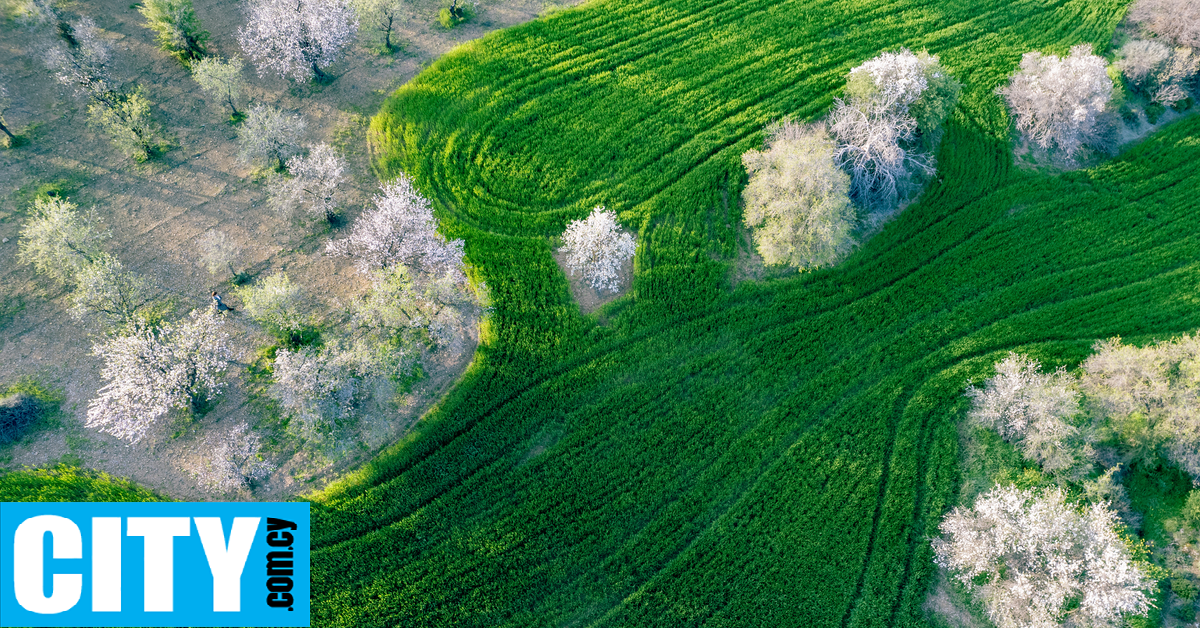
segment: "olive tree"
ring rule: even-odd
[[[352,43],[357,32],[358,24],[353,12],[343,0],[247,0],[247,25],[239,30],[238,39],[244,53],[256,64],[260,77],[270,73],[303,82],[311,80],[314,76],[321,82],[330,78],[322,69],[334,63],[342,50]]]
[[[947,514],[940,525],[941,537],[932,541],[937,563],[948,570],[981,603],[997,628],[1120,626],[1128,616],[1146,616],[1151,605],[1147,592],[1155,586],[1142,565],[1135,560],[1117,531],[1115,514],[1102,503],[1083,508],[1067,503],[1065,493],[1057,488],[1037,492],[1010,487],[998,487],[978,497],[971,508],[960,507]]]
[[[1046,472],[1075,479],[1083,478],[1091,470],[1093,453],[1091,445],[1092,435],[1083,416],[1076,381],[1061,367],[1053,373],[1043,373],[1038,361],[1010,352],[1006,358],[995,365],[996,375],[986,380],[983,388],[968,387],[967,395],[973,402],[969,417],[978,423],[999,433],[1001,437],[1017,446],[1027,458],[1037,462]]]
[[[306,126],[304,119],[297,115],[286,115],[276,108],[268,105],[258,105],[250,110],[238,133],[240,148],[238,157],[241,161],[262,167],[279,168],[292,156],[300,153],[300,138]]]
[[[99,218],[94,209],[79,211],[76,205],[63,198],[36,199],[32,209],[33,217],[22,226],[17,259],[23,263],[32,264],[38,272],[62,284],[73,284],[81,270],[98,259],[103,253],[101,243],[111,236],[109,231],[102,229]]]
[[[88,404],[87,426],[134,443],[145,437],[153,425],[173,409],[197,412],[224,388],[223,378],[232,355],[228,334],[221,329],[223,322],[211,311],[194,312],[188,319],[155,327],[143,324],[136,325],[129,333],[94,346],[93,354],[103,359],[102,377],[108,382]]]
[[[202,90],[214,98],[229,106],[231,110],[231,115],[235,120],[243,116],[236,106],[236,101],[240,98],[244,84],[242,77],[243,61],[237,57],[233,57],[227,60],[217,56],[204,58],[192,64],[192,76]]]
[[[932,152],[941,124],[957,103],[961,86],[940,64],[938,57],[924,52],[919,54],[903,49],[895,53],[884,53],[851,70],[843,98],[837,99],[828,126],[837,140],[833,158],[851,177],[850,197],[870,212],[891,210],[922,180],[936,171]]]
[[[208,33],[202,29],[193,7],[192,0],[144,0],[138,10],[146,20],[145,26],[155,32],[160,46],[186,66],[190,67],[194,63],[203,58],[206,52],[204,44],[208,37]]]
[[[1113,94],[1113,83],[1107,72],[1107,62],[1091,52],[1090,44],[1073,46],[1066,58],[1031,51],[1023,56],[1019,70],[1011,76],[1009,83],[998,88],[997,92],[1005,99],[1019,131],[1043,149],[1056,149],[1069,158],[1086,145],[1094,144],[1101,139],[1102,127],[1099,123],[1100,114],[1104,112]]]
[[[749,181],[743,193],[745,204],[744,222],[752,231],[757,249],[767,264],[792,266],[804,270],[833,265],[846,256],[854,247],[852,232],[856,222],[855,211],[849,199],[850,178],[833,161],[834,144],[823,125],[801,125],[786,119],[768,129],[765,151],[750,150],[741,158],[749,176]]]
[[[289,158],[286,167],[288,176],[278,175],[273,178],[268,187],[268,203],[271,208],[288,218],[300,216],[332,222],[336,219],[338,187],[345,181],[346,160],[333,148],[323,143],[309,147],[309,155]]]
[[[153,303],[158,292],[153,282],[135,273],[125,270],[121,262],[111,255],[103,254],[94,261],[81,269],[76,278],[76,288],[72,295],[72,313],[77,318],[95,317],[110,327],[134,325],[139,319],[138,315]]]
[[[566,265],[573,276],[577,272],[598,291],[618,291],[621,286],[620,271],[625,262],[633,258],[636,248],[633,236],[622,231],[614,213],[601,206],[596,206],[588,217],[569,222],[562,236],[563,245],[560,251],[566,255]]]
[[[306,313],[309,298],[300,286],[291,282],[287,275],[281,272],[268,277],[256,284],[235,289],[235,293],[242,302],[244,310],[252,318],[264,326],[270,332],[286,342],[312,323]]]

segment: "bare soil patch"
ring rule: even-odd
[[[210,499],[181,468],[196,457],[208,437],[246,420],[255,426],[261,415],[243,389],[247,363],[268,338],[240,312],[229,313],[228,324],[240,350],[227,393],[212,411],[195,423],[165,424],[148,443],[133,446],[83,427],[87,404],[100,386],[100,361],[89,353],[95,332],[68,316],[69,292],[51,285],[16,260],[18,234],[34,192],[42,184],[55,183],[79,206],[95,206],[114,233],[108,247],[128,268],[152,278],[174,302],[176,316],[196,307],[207,307],[212,289],[228,295],[228,278],[214,278],[199,264],[196,240],[206,232],[219,228],[242,249],[243,266],[259,277],[283,270],[315,296],[316,310],[355,297],[367,284],[346,261],[323,255],[324,242],[337,233],[316,233],[289,223],[264,209],[265,186],[237,159],[236,130],[225,122],[229,113],[205,97],[182,66],[157,47],[131,0],[80,0],[63,5],[69,16],[91,16],[113,45],[112,73],[120,80],[141,83],[174,148],[145,164],[135,165],[86,124],[86,103],[54,79],[41,60],[42,37],[10,19],[0,23],[0,65],[13,102],[6,116],[11,129],[27,137],[29,144],[0,152],[0,385],[28,376],[62,389],[66,397],[62,427],[37,433],[0,448],[0,470],[68,461],[127,477],[156,490],[184,499]],[[390,57],[374,54],[375,41],[367,37],[329,71],[337,78],[329,85],[297,85],[272,76],[258,77],[247,67],[248,91],[241,105],[264,103],[303,115],[308,124],[306,142],[335,144],[350,160],[351,189],[344,207],[349,224],[376,188],[366,149],[366,122],[388,95],[439,56],[461,43],[534,18],[545,8],[541,0],[484,0],[474,20],[449,31],[436,24],[437,3],[419,0],[394,37],[403,49]],[[286,447],[266,438],[279,469],[254,492],[225,498],[279,499],[320,487],[396,439],[449,388],[470,361],[478,339],[475,325],[462,344],[426,359],[427,376],[408,393],[363,410],[358,443],[332,460],[302,454],[283,459]],[[235,34],[244,21],[240,3],[227,0],[194,0],[197,15],[210,34],[209,51],[224,56],[240,55]]]

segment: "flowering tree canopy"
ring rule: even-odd
[[[222,379],[231,358],[228,335],[220,327],[224,324],[211,311],[193,313],[190,319],[157,327],[142,325],[135,327],[131,333],[94,346],[93,353],[106,361],[101,376],[109,382],[100,389],[98,397],[90,401],[87,413],[87,425],[135,443],[141,440],[155,423],[173,408],[191,410],[199,408],[224,387]]]
[[[314,218],[331,221],[335,218],[337,203],[336,196],[340,186],[345,180],[346,160],[331,146],[323,143],[310,147],[308,156],[295,156],[287,160],[288,176],[276,176],[268,186],[268,202],[271,207],[285,216],[292,217],[299,213]]]
[[[224,493],[249,487],[251,483],[266,479],[276,466],[264,460],[261,454],[261,440],[257,433],[251,430],[246,422],[242,422],[226,434],[209,438],[207,455],[203,456],[200,464],[190,470],[196,477],[201,489],[214,493]]]
[[[1099,114],[1104,111],[1113,94],[1113,83],[1107,72],[1107,64],[1104,59],[1091,53],[1091,45],[1083,44],[1072,47],[1066,58],[1031,51],[1023,56],[1019,71],[1012,75],[1009,83],[997,89],[997,93],[1004,97],[1014,118],[1018,130],[1043,149],[1056,148],[1071,157],[1085,145],[1097,141],[1100,135]]]
[[[73,283],[81,270],[102,255],[101,243],[110,236],[109,232],[101,229],[99,217],[93,210],[77,211],[77,206],[64,198],[35,199],[33,210],[34,216],[21,228],[18,260],[34,266],[37,271],[63,284]]]
[[[335,62],[340,52],[354,40],[358,27],[357,19],[344,0],[249,0],[247,7],[247,25],[239,30],[238,39],[243,51],[257,65],[260,76],[270,73],[304,82],[312,79],[314,75],[320,80],[326,80],[329,76],[321,69]]]
[[[1037,493],[1012,487],[998,487],[980,496],[971,508],[957,508],[946,516],[940,526],[942,537],[933,541],[937,564],[949,570],[984,605],[991,620],[1000,628],[1118,627],[1127,615],[1146,615],[1151,603],[1146,593],[1155,583],[1142,570],[1116,531],[1116,515],[1103,504],[1095,504],[1083,509],[1067,504],[1065,493],[1056,488]]]
[[[566,254],[566,265],[572,274],[578,272],[598,291],[616,291],[620,289],[619,272],[623,264],[634,256],[636,247],[632,236],[621,231],[614,212],[607,210],[602,206],[596,206],[587,218],[570,222],[562,236],[564,246],[559,250]]]

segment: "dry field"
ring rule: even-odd
[[[313,295],[315,313],[360,293],[367,284],[346,262],[323,255],[324,242],[335,233],[317,234],[281,219],[264,209],[265,189],[249,167],[236,161],[236,130],[225,122],[228,113],[204,96],[181,65],[157,48],[135,7],[125,0],[90,0],[63,4],[68,16],[91,16],[113,45],[112,73],[120,80],[142,84],[173,147],[164,154],[140,166],[114,150],[106,138],[86,125],[86,103],[54,80],[39,58],[46,35],[7,19],[0,26],[0,72],[14,102],[7,115],[9,126],[29,139],[29,144],[0,153],[0,386],[28,376],[65,392],[63,425],[0,448],[0,468],[47,465],[64,459],[127,477],[181,499],[209,498],[181,468],[193,461],[206,439],[246,419],[253,425],[259,416],[242,389],[246,364],[268,338],[239,313],[228,317],[239,353],[227,393],[216,408],[197,423],[166,425],[152,438],[133,447],[83,426],[87,404],[100,386],[100,361],[89,353],[96,331],[68,315],[68,292],[50,284],[16,261],[18,233],[34,190],[45,183],[58,183],[80,207],[95,206],[113,233],[108,249],[129,268],[152,278],[175,304],[176,315],[207,305],[211,290],[229,291],[228,277],[212,277],[197,260],[196,240],[210,230],[222,230],[241,247],[244,265],[257,277],[284,270]],[[327,86],[298,85],[273,77],[260,78],[247,66],[249,88],[242,104],[267,103],[302,115],[307,122],[307,142],[331,142],[345,153],[352,165],[345,214],[351,222],[377,185],[368,167],[364,125],[386,95],[457,44],[536,17],[545,8],[540,0],[485,0],[474,21],[447,32],[435,23],[437,4],[424,1],[412,7],[396,38],[404,48],[390,57],[373,54],[367,35],[330,70],[337,79]],[[331,458],[296,451],[267,438],[279,469],[252,496],[259,499],[277,499],[318,487],[394,440],[454,382],[472,358],[475,332],[458,350],[430,356],[424,378],[408,396],[366,409],[358,442]],[[239,3],[226,0],[195,0],[196,14],[210,34],[209,51],[224,56],[240,54],[235,34],[243,19]]]

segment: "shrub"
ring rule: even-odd
[[[208,33],[202,29],[194,11],[192,0],[144,0],[138,12],[146,19],[145,26],[155,32],[161,48],[174,56],[188,68],[205,56],[204,42],[208,39]]]
[[[834,144],[823,125],[801,126],[786,119],[768,129],[766,151],[750,150],[741,158],[749,176],[749,181],[742,194],[746,204],[744,222],[751,229],[757,249],[767,264],[783,264],[804,270],[834,265],[849,253],[855,244],[851,233],[857,220],[849,198],[850,179],[833,161]]]
[[[19,439],[26,429],[36,421],[41,411],[41,404],[37,398],[21,393],[15,393],[0,398],[0,445]]]
[[[449,29],[462,23],[469,21],[475,17],[476,7],[472,2],[465,0],[460,4],[458,0],[452,0],[451,5],[440,8],[438,20],[440,25],[444,28]]]
[[[1057,149],[1070,158],[1083,147],[1101,140],[1103,129],[1098,119],[1113,96],[1113,80],[1108,76],[1104,59],[1091,53],[1091,46],[1084,44],[1073,47],[1066,58],[1031,51],[1023,56],[1019,71],[1012,75],[1008,84],[996,90],[1007,102],[1018,130],[1043,149]]]
[[[1011,487],[997,487],[979,497],[970,509],[957,508],[947,515],[940,526],[942,537],[932,541],[938,564],[946,569],[981,602],[998,628],[1022,628],[1026,626],[1111,626],[1127,615],[1146,615],[1151,603],[1145,592],[1154,586],[1116,531],[1116,516],[1102,504],[1091,505],[1082,511],[1068,504],[1062,490],[1053,487],[1040,493]]]

